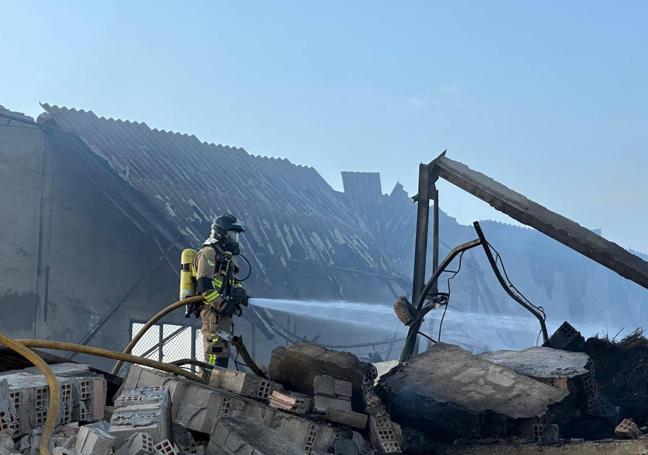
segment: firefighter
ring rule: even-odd
[[[248,297],[246,292],[235,277],[238,267],[234,257],[240,254],[238,234],[244,232],[244,228],[233,215],[227,214],[214,219],[211,229],[211,235],[205,242],[194,258],[191,269],[196,285],[196,292],[202,295],[205,299],[199,310],[202,326],[203,343],[206,363],[227,369],[229,361],[229,343],[218,331],[225,332],[231,334],[233,329],[232,317],[241,315],[243,306],[247,306]]]

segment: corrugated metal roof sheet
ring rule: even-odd
[[[319,263],[325,266],[343,262],[345,266],[397,276],[404,275],[391,267],[362,217],[358,216],[344,194],[334,191],[313,168],[296,165],[287,160],[250,155],[244,149],[201,142],[194,136],[149,128],[147,124],[99,117],[92,112],[42,104],[50,118],[62,129],[77,136],[98,156],[102,157],[123,180],[146,196],[177,228],[188,244],[199,245],[207,235],[212,218],[218,214],[228,212],[239,216],[248,227],[248,233],[244,238],[262,270],[278,264],[266,258],[273,257],[284,265],[290,260],[302,260]]]

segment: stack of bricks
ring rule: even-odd
[[[168,391],[157,387],[143,387],[124,391],[115,401],[115,408],[111,418],[109,432],[115,439],[115,446],[119,447],[132,436],[141,433],[148,435],[151,439],[153,445],[165,439],[170,439],[171,429],[171,407]]]
[[[239,395],[224,389],[206,385],[135,366],[132,366],[125,381],[125,387],[138,388],[145,384],[149,386],[160,385],[170,393],[173,422],[191,431],[200,433],[213,434],[221,421],[229,417],[244,418],[255,422],[260,428],[273,429],[291,441],[298,447],[308,453],[327,453],[335,441],[335,431],[331,426],[315,422],[304,417],[274,409],[262,400]],[[248,391],[251,395],[253,390],[244,387],[237,390]]]
[[[49,388],[45,377],[38,370],[30,368],[19,372],[7,373],[0,375],[0,431],[8,431],[15,438],[29,433],[35,428],[42,426],[46,419],[49,402]],[[89,371],[87,366],[75,364],[60,364],[51,366],[53,371],[57,377],[60,387],[61,404],[59,410],[59,424],[74,422],[87,423],[103,419],[104,407],[106,396],[106,383],[103,377]]]
[[[314,411],[323,414],[330,408],[337,409],[343,411],[351,411],[352,384],[348,381],[339,380],[329,375],[319,375],[314,378],[313,388],[314,390]]]
[[[352,382],[341,380],[329,375],[319,375],[314,378],[313,390],[314,388],[314,412],[325,414],[328,421],[357,429],[365,429],[367,422],[367,415],[365,414],[353,411],[351,402],[352,396]]]

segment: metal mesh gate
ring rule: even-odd
[[[204,356],[201,332],[200,329],[188,325],[170,324],[165,323],[163,324],[156,324],[150,327],[134,348],[132,354],[164,362],[171,362],[184,359],[203,360]],[[131,340],[145,324],[142,322],[131,321]]]

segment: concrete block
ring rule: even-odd
[[[332,408],[344,411],[352,411],[351,401],[347,399],[337,398],[332,398],[325,396],[319,395],[315,395],[313,402],[313,410],[314,412],[322,414],[326,413],[327,409]]]
[[[387,414],[379,416],[370,416],[369,418],[370,440],[375,450],[380,454],[402,454],[401,443],[401,438],[398,430]]]
[[[312,397],[294,392],[287,392],[273,391],[269,403],[271,407],[285,411],[303,415],[311,411],[313,402]]]
[[[350,399],[352,398],[352,384],[351,382],[338,379],[335,379],[334,383],[334,387],[335,393],[337,397],[342,397]]]
[[[577,351],[581,349],[585,343],[585,339],[575,328],[565,321],[552,335],[545,345],[557,349],[572,351]]]
[[[53,451],[53,455],[78,455],[78,453],[74,449],[62,447],[55,447]]]
[[[630,419],[624,419],[615,429],[615,435],[620,438],[627,439],[635,439],[639,438],[642,434],[642,432],[634,421]]]
[[[158,387],[162,388],[170,381],[178,379],[178,376],[168,373],[135,365],[132,365],[129,370],[128,374],[122,386],[121,390],[131,390],[143,387]]]
[[[190,430],[205,433],[210,433],[217,420],[222,416],[227,414],[231,405],[232,395],[224,391],[219,391],[196,384],[182,384],[181,387],[175,386],[176,392],[173,399],[173,407],[175,411],[174,422]]]
[[[333,398],[339,398],[341,397],[350,399],[352,396],[352,382],[337,379],[329,375],[319,375],[314,378],[314,384],[313,386],[315,395],[321,395]]]
[[[150,455],[154,454],[154,442],[152,437],[145,433],[133,433],[114,454],[116,455]]]
[[[291,439],[277,430],[271,428],[261,427],[252,420],[234,417],[228,417],[219,421],[210,437],[210,441],[206,451],[206,455],[303,455],[304,451]]]
[[[327,420],[331,422],[362,430],[366,427],[368,418],[366,414],[356,412],[348,410],[342,410],[330,407],[325,412]]]
[[[118,446],[134,434],[141,433],[147,433],[155,443],[170,438],[171,420],[168,402],[164,403],[126,406],[115,409],[110,424],[110,433],[115,439],[115,445]]]
[[[141,387],[130,390],[123,390],[119,396],[115,400],[114,407],[117,408],[134,405],[149,405],[147,404],[161,405],[165,402],[169,401],[169,395],[168,391],[164,390],[160,387],[154,387]]]
[[[283,386],[276,383],[245,372],[229,370],[217,367],[212,370],[209,381],[210,386],[221,388],[237,394],[266,401],[274,390],[283,390]]]
[[[319,375],[314,377],[314,382],[313,387],[315,395],[320,395],[334,398],[336,397],[335,388],[335,377],[328,375]]]
[[[110,455],[112,452],[114,441],[114,437],[111,435],[98,428],[89,426],[84,426],[79,429],[76,440],[75,447],[78,455]]]
[[[315,421],[292,414],[276,411],[270,426],[278,431],[301,448],[308,453],[314,452],[319,453],[327,453],[333,447],[336,437],[334,429],[328,425],[317,423]]]
[[[173,446],[170,441],[165,439],[160,442],[154,446],[155,452],[156,455],[178,455],[178,453]]]
[[[11,430],[14,437],[30,433],[32,429],[42,426],[46,418],[49,399],[49,391],[45,377],[33,367],[13,373],[0,374],[0,428]],[[70,364],[62,364],[54,368],[60,385],[61,406],[59,412],[60,419],[58,424],[65,424],[74,421],[90,422],[102,419],[106,397],[106,382],[104,378],[87,370],[87,366],[75,368]]]

